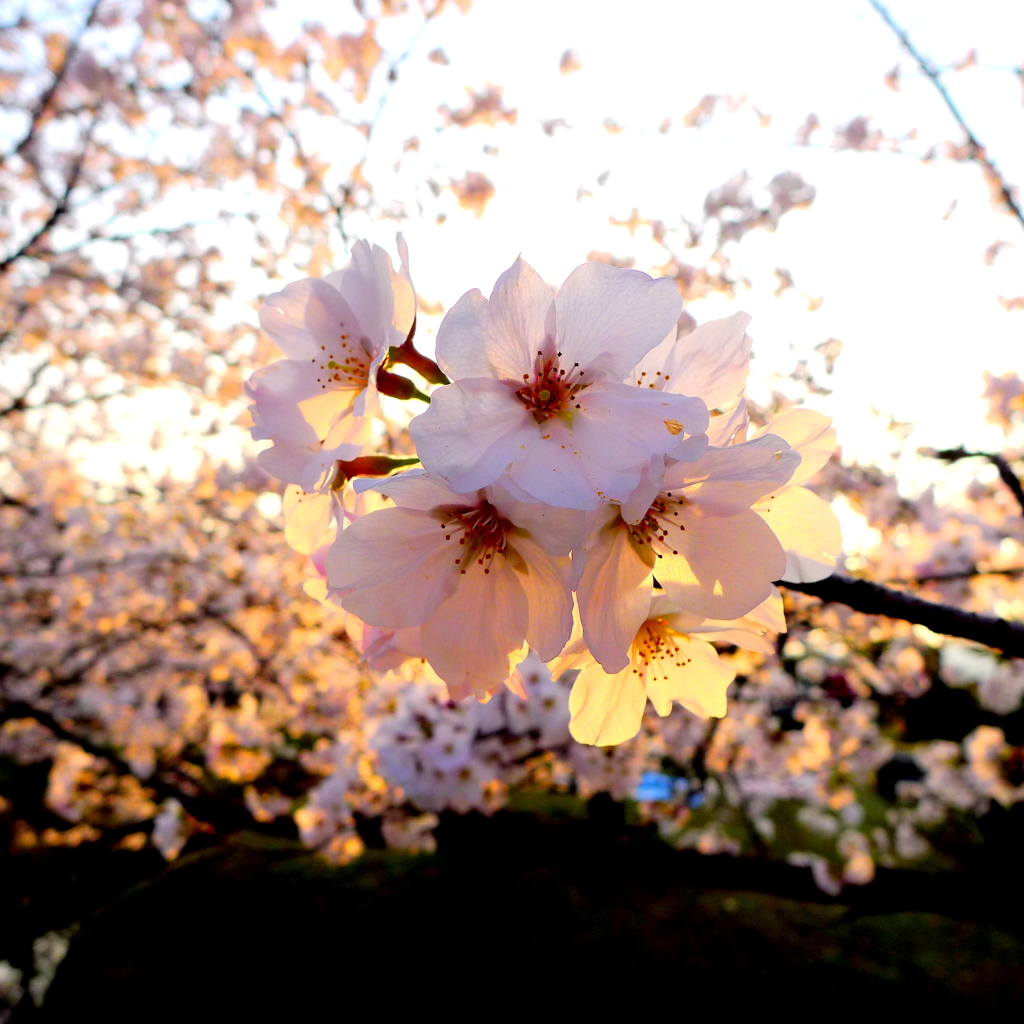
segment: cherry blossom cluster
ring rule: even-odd
[[[306,592],[344,607],[371,668],[392,669],[408,658],[421,659],[446,686],[450,699],[488,698],[517,679],[515,668],[531,650],[557,673],[578,670],[569,701],[572,737],[586,744],[612,745],[637,735],[648,699],[663,717],[676,701],[701,717],[723,716],[732,672],[719,658],[713,639],[760,651],[784,622],[775,580],[813,581],[830,575],[842,540],[830,506],[801,485],[825,463],[836,446],[828,418],[807,409],[789,409],[759,428],[750,422],[743,393],[751,349],[745,313],[681,332],[681,298],[673,280],[595,262],[578,266],[556,293],[520,258],[498,279],[489,298],[470,290],[447,312],[436,336],[436,363],[414,349],[416,301],[402,239],[400,271],[381,247],[356,242],[350,265],[321,279],[298,280],[266,299],[259,320],[286,358],[258,370],[249,380],[254,439],[273,442],[258,458],[262,467],[285,483],[286,535],[294,548],[311,556],[318,573]],[[429,403],[401,435],[387,422],[380,395]],[[396,366],[411,368],[433,389],[428,395]]]

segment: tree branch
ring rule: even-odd
[[[135,776],[130,765],[109,747],[95,742],[68,727],[49,712],[25,701],[14,701],[6,704],[0,715],[0,722],[26,718],[34,720],[51,732],[57,739],[74,744],[89,754],[106,761],[121,775]],[[184,791],[155,772],[151,778],[139,780],[143,786],[152,790],[163,799],[174,798],[187,807],[193,794]],[[196,789],[195,783],[183,777],[188,783],[187,789]]]
[[[41,96],[31,116],[29,128],[26,134],[10,153],[0,154],[0,167],[12,156],[19,155],[32,140],[41,120],[77,55],[83,36],[95,20],[101,0],[94,0],[84,24],[66,51],[60,67],[54,74],[54,80]]]
[[[981,166],[986,177],[1006,208],[1024,228],[1024,212],[1018,204],[1004,178],[987,155],[985,148],[970,129],[942,81],[939,73],[915,47],[904,30],[896,23],[886,8],[877,0],[867,0],[897,37],[904,48],[932,83],[965,136],[971,153],[970,158]]]
[[[1024,515],[1024,487],[1005,457],[998,453],[978,452],[968,451],[961,445],[959,448],[942,450],[922,449],[921,453],[937,458],[950,463],[966,458],[986,458],[997,468],[1001,479],[1014,495]]]
[[[15,251],[0,261],[0,273],[5,272],[16,261],[27,255],[31,255],[32,250],[70,208],[72,193],[76,187],[91,143],[92,133],[98,121],[95,117],[84,134],[84,144],[69,173],[64,192],[43,224]]]
[[[842,603],[857,611],[867,614],[877,614],[923,625],[934,632],[976,641],[1015,657],[1024,657],[1024,624],[1004,620],[994,616],[984,615],[937,603],[866,581],[835,575],[814,583],[795,583],[779,580],[779,586],[816,597],[827,603]]]

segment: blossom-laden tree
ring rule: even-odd
[[[650,276],[595,250],[556,292],[518,259],[484,297],[476,280],[440,321],[433,360],[416,347],[439,310],[414,295],[418,253],[353,240],[350,226],[413,213],[379,205],[364,169],[379,114],[425,21],[462,17],[469,3],[357,4],[358,29],[337,33],[308,22],[285,39],[262,3],[35,4],[3,27],[4,147],[0,163],[1,390],[0,814],[11,850],[91,844],[137,848],[151,842],[171,859],[195,836],[253,827],[294,834],[338,862],[357,855],[376,823],[387,844],[429,850],[437,813],[501,808],[528,791],[631,799],[671,842],[709,852],[754,853],[809,865],[824,890],[870,881],[877,865],[949,864],[959,822],[1023,803],[1020,632],[1023,497],[1014,471],[1024,435],[1024,384],[1013,374],[984,383],[1007,447],[952,506],[903,498],[886,472],[840,461],[828,418],[813,410],[814,375],[798,366],[809,406],[780,395],[765,409],[743,395],[752,346],[745,314],[697,325],[682,302],[743,289],[729,259],[746,237],[813,203],[815,189],[792,171],[771,178],[761,207],[743,174],[708,194],[702,216],[677,233],[647,221],[665,260]],[[131,400],[178,394],[197,469],[189,477],[133,468],[92,480],[75,460],[116,435]],[[450,133],[517,121],[492,84],[455,111],[442,104],[436,128]],[[839,497],[879,533],[877,547],[845,564],[830,502]],[[464,207],[483,214],[494,187],[477,171],[450,185]],[[730,99],[706,96],[683,122],[695,132]],[[244,448],[239,423],[270,447]],[[935,453],[950,462],[983,457],[963,450]],[[827,342],[820,353],[825,374],[839,351]]]

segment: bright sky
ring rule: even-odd
[[[845,454],[876,462],[899,446],[872,408],[916,424],[907,446],[1001,446],[1001,433],[983,422],[982,371],[1020,370],[1024,355],[1024,312],[1006,313],[997,298],[1024,295],[1024,227],[992,210],[979,167],[940,159],[927,164],[908,154],[835,152],[831,129],[864,114],[888,136],[919,135],[905,147],[914,155],[941,141],[961,138],[940,99],[866,0],[735,0],[731,3],[582,0],[475,0],[468,17],[451,9],[426,29],[401,72],[379,122],[367,170],[381,208],[398,202],[425,215],[404,224],[419,294],[449,306],[469,287],[489,291],[497,275],[520,254],[556,285],[593,249],[634,257],[641,270],[665,261],[644,227],[633,236],[608,218],[627,219],[633,208],[672,227],[684,216],[696,220],[706,192],[744,169],[761,188],[779,171],[796,170],[819,191],[811,209],[785,215],[777,233],[752,233],[730,256],[751,285],[730,302],[719,296],[689,306],[698,322],[744,309],[754,315],[755,362],[751,391],[762,399],[816,345],[832,336],[845,343],[833,376],[823,376],[820,359],[812,358],[812,371],[834,393],[812,403],[835,417]],[[953,64],[975,46],[979,65],[947,78],[956,101],[1011,183],[1024,183],[1024,116],[1020,80],[1009,71],[1022,57],[1024,4],[1011,0],[892,0],[891,12],[936,64]],[[503,87],[506,106],[519,110],[516,127],[438,130],[437,105],[463,106],[466,85],[479,89],[490,82]],[[445,190],[438,199],[417,182],[432,176],[440,184],[482,170],[498,190],[480,221]],[[684,129],[681,118],[706,92],[746,96],[750,105],[714,118],[703,130]],[[406,49],[416,24],[401,17],[380,22],[380,41],[392,55]],[[393,249],[394,223],[352,219],[349,228]],[[900,468],[909,488],[949,470],[910,461]],[[813,110],[823,125],[810,148],[793,145],[795,130]],[[323,3],[297,0],[282,10],[281,19],[326,16]],[[331,8],[332,31],[358,27],[347,3]],[[797,286],[779,301],[774,296],[776,267],[788,268]],[[558,59],[567,48],[576,51],[582,69],[562,77]],[[404,140],[419,135],[422,148],[394,171]],[[982,254],[997,239],[1012,243],[987,267]],[[885,88],[883,76],[899,62],[900,91]],[[540,124],[558,117],[572,126],[546,136]],[[451,63],[443,67],[425,58],[434,47],[442,47]],[[825,299],[812,313],[803,293]],[[602,125],[608,117],[623,129],[614,135]],[[764,129],[750,107],[772,117]]]

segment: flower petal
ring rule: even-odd
[[[654,569],[655,575],[671,599],[682,609],[695,612],[708,618],[733,619],[746,614],[771,595],[772,584],[785,570],[785,555],[776,537],[755,512],[746,511],[727,518],[713,517],[698,519],[683,515],[665,524],[666,538],[656,546],[663,557],[657,559]]]
[[[770,527],[786,551],[787,565],[781,579],[801,583],[815,582],[831,575],[842,547],[842,533],[838,519],[828,503],[805,487],[789,487],[774,497],[758,503],[754,509]]]
[[[398,628],[423,624],[434,613],[440,604],[454,593],[461,578],[455,550],[446,540],[437,518],[428,512],[402,508],[386,508],[360,517],[339,534],[326,556],[328,587],[340,593],[343,607],[371,625]]]
[[[712,414],[710,423],[707,433],[710,444],[716,447],[725,447],[732,444],[741,443],[746,439],[746,433],[749,422],[746,399],[741,398],[734,409],[717,415]]]
[[[742,311],[728,318],[703,324],[669,344],[663,343],[640,362],[629,376],[629,382],[649,384],[653,379],[657,386],[674,393],[699,396],[711,410],[728,406],[742,394],[749,371],[751,340],[744,331],[752,318]]]
[[[653,556],[648,561],[631,541],[629,533],[617,516],[596,531],[589,540],[585,552],[585,561],[577,592],[580,616],[587,645],[594,657],[607,671],[618,672],[629,663],[629,651],[639,629],[647,617],[651,601],[651,579]]]
[[[285,535],[287,543],[299,553],[310,555],[320,547],[333,520],[334,498],[330,493],[305,493],[299,486],[291,485],[285,489],[283,501],[283,511],[285,519]]]
[[[562,355],[562,365],[571,365],[575,362],[587,370],[587,375],[601,374],[614,381],[622,381],[645,353],[663,340],[679,316],[682,301],[674,281],[669,278],[654,279],[639,271],[618,268],[590,261],[575,269],[562,286],[555,300],[558,348]]]
[[[432,394],[430,407],[410,423],[409,430],[426,470],[446,476],[455,491],[468,492],[492,483],[501,475],[513,460],[523,458],[539,443],[540,432],[528,409],[504,383],[486,378],[468,378],[439,388]]]
[[[579,398],[580,409],[573,417],[571,423],[574,442],[583,453],[601,466],[607,465],[619,470],[635,470],[638,482],[639,472],[653,454],[670,452],[678,446],[684,434],[703,435],[709,423],[708,409],[700,399],[612,382],[598,384],[584,391]]]
[[[301,361],[312,361],[321,354],[321,346],[333,342],[343,333],[357,336],[364,330],[355,312],[335,287],[326,280],[307,278],[287,285],[284,289],[267,296],[259,311],[259,323],[288,358]]]
[[[727,709],[726,692],[736,673],[721,661],[716,650],[706,641],[681,635],[674,635],[678,656],[676,661],[668,664],[666,659],[659,659],[655,664],[655,669],[644,672],[646,693],[660,716],[665,717],[671,712],[673,701],[677,701],[689,711],[703,718],[725,716]]]
[[[256,371],[246,383],[246,393],[254,402],[251,408],[254,424],[251,433],[254,440],[280,438],[303,444],[321,442],[336,419],[350,407],[352,392],[324,391],[306,364],[291,360],[280,360]]]
[[[408,336],[416,317],[416,297],[410,273],[408,247],[401,232],[396,234],[396,247],[402,262],[400,269],[397,273],[390,268],[391,287],[394,299],[394,308],[392,318],[392,325],[399,337],[403,339]]]
[[[573,685],[569,700],[571,719],[569,729],[576,742],[593,745],[614,745],[633,738],[640,730],[647,698],[643,683],[630,666],[617,674],[608,675],[595,663],[582,670]]]
[[[654,456],[642,471],[639,484],[626,501],[621,504],[620,515],[625,522],[635,524],[644,519],[661,490],[665,471],[665,456]]]
[[[545,340],[553,336],[553,298],[551,290],[539,275],[524,260],[519,259],[498,278],[488,302],[477,289],[466,293],[446,315],[438,331],[436,349],[438,364],[452,380],[480,377],[518,382],[531,371],[537,351],[545,349]]]
[[[724,448],[709,448],[701,458],[692,462],[671,464],[666,470],[663,486],[664,491],[683,496],[690,505],[689,514],[699,517],[729,517],[748,509],[756,501],[786,483],[799,463],[799,455],[780,438],[769,434],[745,443]]]
[[[551,556],[564,556],[582,545],[586,535],[586,515],[582,511],[523,500],[519,495],[529,497],[506,476],[487,488],[486,497],[502,516],[524,531]]]
[[[806,481],[823,467],[837,448],[836,431],[831,428],[832,419],[814,410],[802,408],[791,408],[776,414],[764,429],[765,433],[772,433],[784,439],[801,455],[802,461],[789,482],[793,487]]]
[[[288,441],[277,440],[272,447],[257,454],[257,464],[273,477],[286,483],[298,485],[302,490],[311,493],[326,486],[338,458],[345,459],[355,458],[362,450],[361,446],[353,446],[350,454],[344,447],[327,452],[316,446],[298,445]]]
[[[356,491],[372,490],[391,498],[398,506],[429,511],[443,505],[475,505],[480,501],[476,492],[464,493],[453,491],[445,479],[439,475],[425,472],[422,468],[417,467],[384,479],[368,479],[356,483]]]
[[[528,457],[521,458],[509,467],[509,476],[514,484],[537,500],[557,507],[584,510],[594,510],[606,497],[601,485],[592,474],[595,468],[575,447],[572,433],[562,420],[552,419],[543,425],[544,434],[538,436],[536,446],[530,450]]]
[[[483,568],[472,562],[465,575],[460,575],[457,589],[422,626],[423,656],[454,693],[467,690],[480,695],[498,689],[510,675],[515,665],[514,656],[522,646],[528,623],[527,600],[517,574],[505,560],[495,557],[486,576]]]
[[[384,249],[363,240],[357,240],[352,247],[352,259],[347,267],[326,276],[323,281],[334,288],[351,309],[359,326],[359,336],[369,342],[368,350],[379,356],[393,342],[401,343],[405,338],[398,339],[392,329],[395,301],[392,286],[393,270],[389,255]]]
[[[509,539],[509,546],[522,561],[509,557],[509,562],[516,571],[527,600],[528,612],[527,640],[543,661],[550,661],[559,655],[571,635],[573,624],[573,599],[569,584],[570,564],[568,558],[554,558],[532,539],[522,536],[514,536]]]

